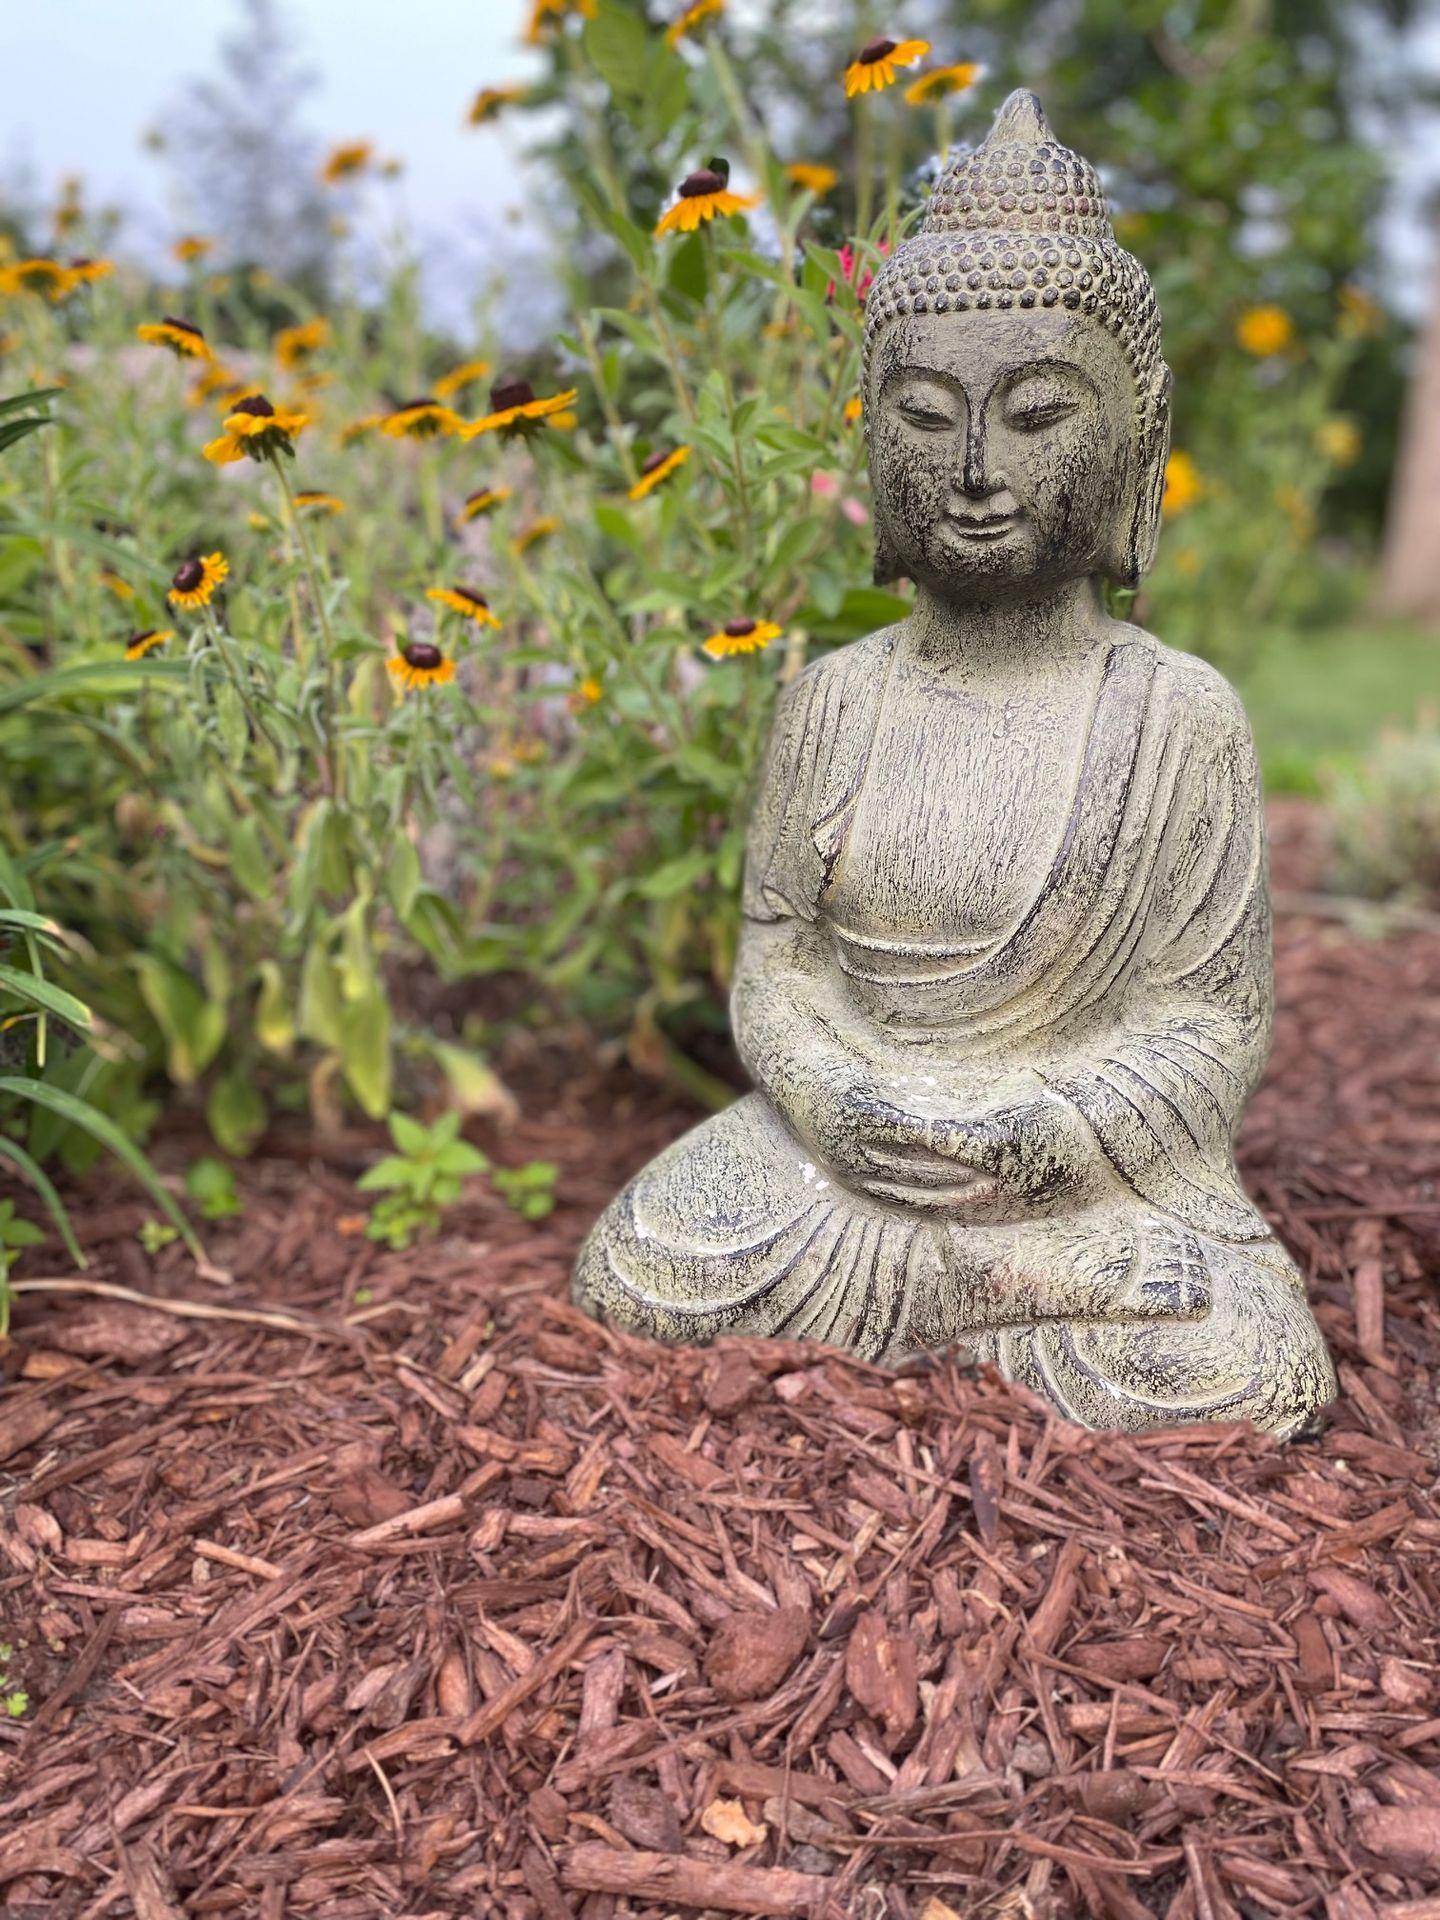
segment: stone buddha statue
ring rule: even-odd
[[[1142,266],[1116,243],[1095,171],[1051,135],[1034,95],[1010,97],[983,146],[950,159],[919,231],[881,266],[866,302],[863,395],[881,580],[911,579],[915,610],[897,625],[817,659],[782,692],[750,827],[732,1011],[737,1047],[756,1089],[661,1152],[609,1205],[578,1256],[574,1292],[587,1308],[666,1341],[703,1342],[724,1331],[813,1338],[883,1363],[956,1342],[1091,1428],[1243,1419],[1283,1437],[1314,1426],[1336,1383],[1298,1271],[1237,1182],[1232,1140],[1267,1053],[1273,993],[1264,827],[1255,755],[1241,702],[1216,670],[1105,612],[1102,582],[1137,587],[1155,553],[1168,440],[1168,389],[1155,296]]]

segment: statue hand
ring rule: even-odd
[[[1064,1098],[1044,1089],[1003,1103],[946,1131],[946,1151],[984,1174],[988,1188],[1002,1199],[1034,1207],[1070,1199],[1091,1178],[1096,1164],[1096,1141],[1082,1118]]]

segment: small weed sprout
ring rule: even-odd
[[[515,1169],[493,1169],[492,1183],[497,1193],[527,1221],[539,1221],[549,1216],[555,1205],[554,1190],[558,1169],[552,1162],[533,1161]]]
[[[204,1156],[192,1163],[185,1175],[186,1192],[204,1220],[221,1221],[238,1216],[242,1211],[242,1204],[237,1193],[234,1172],[226,1163],[213,1156]]]
[[[488,1157],[460,1137],[461,1115],[449,1111],[429,1127],[407,1115],[391,1113],[388,1124],[395,1150],[366,1171],[356,1185],[363,1192],[382,1192],[386,1196],[373,1207],[366,1234],[398,1251],[408,1247],[417,1236],[437,1229],[443,1212],[459,1198],[464,1178],[489,1169]]]

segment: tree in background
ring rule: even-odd
[[[1437,260],[1433,296],[1406,407],[1404,430],[1387,523],[1381,575],[1381,601],[1387,612],[1417,618],[1440,628],[1440,479],[1440,264]]]

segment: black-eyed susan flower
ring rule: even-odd
[[[855,395],[847,399],[842,410],[842,421],[847,427],[855,425],[862,418],[863,408],[861,396]]]
[[[433,642],[419,640],[409,642],[387,661],[387,670],[402,693],[451,681],[455,675],[455,663]]]
[[[129,602],[135,598],[135,589],[111,568],[102,568],[97,575],[98,583],[122,602]]]
[[[667,28],[665,36],[667,43],[672,47],[678,45],[679,41],[708,18],[718,16],[723,12],[724,0],[690,0]]]
[[[70,287],[92,284],[113,274],[114,270],[113,262],[102,258],[83,256],[71,259],[68,265]]]
[[[305,489],[296,492],[294,496],[296,506],[303,510],[308,510],[314,514],[337,515],[347,510],[344,501],[337,495],[321,490]]]
[[[456,433],[463,427],[459,415],[432,396],[423,396],[403,403],[379,419],[380,430],[392,438],[420,438],[443,437]]]
[[[846,97],[853,97],[873,90],[878,91],[894,83],[899,68],[912,65],[930,51],[929,42],[916,38],[896,40],[882,34],[873,38],[862,47],[845,69],[844,82]]]
[[[437,604],[445,606],[478,625],[499,628],[501,623],[493,613],[485,596],[476,590],[464,585],[452,585],[447,587],[432,587],[426,590],[426,598]]]
[[[555,517],[547,516],[536,520],[517,534],[511,543],[512,550],[517,556],[522,555],[532,547],[552,535],[558,530],[559,522]]]
[[[480,126],[496,119],[506,108],[524,100],[530,90],[522,85],[503,86],[482,88],[475,95],[467,112],[466,119],[470,126]]]
[[[226,402],[226,411],[233,400],[242,396],[246,389],[244,383],[238,380],[233,371],[212,359],[186,390],[185,399],[188,406],[197,407],[213,399]]]
[[[474,359],[459,364],[434,383],[434,396],[440,399],[451,398],[468,386],[485,377],[491,370],[489,362],[482,359]]]
[[[165,645],[175,637],[173,630],[150,629],[132,634],[125,644],[125,659],[132,661],[141,659],[151,652]]]
[[[570,16],[586,19],[593,18],[596,12],[596,0],[532,0],[531,12],[523,37],[526,45],[539,45]]]
[[[600,702],[603,697],[603,688],[601,683],[595,676],[588,676],[577,683],[567,696],[567,706],[572,713],[579,713]]]
[[[507,438],[528,435],[542,428],[550,417],[562,414],[570,408],[578,397],[578,390],[572,389],[538,399],[530,383],[524,380],[505,379],[492,386],[490,394],[491,413],[462,427],[462,437],[468,440],[489,431],[498,431]]]
[[[667,452],[662,449],[652,452],[642,464],[640,476],[627,492],[631,501],[640,501],[667,479],[689,458],[691,450],[688,445],[680,445]]]
[[[704,651],[716,659],[754,652],[762,649],[781,635],[782,629],[774,623],[742,616],[729,621],[719,630],[709,635],[703,643]]]
[[[904,97],[909,104],[921,106],[971,90],[985,75],[985,66],[976,62],[960,62],[932,69],[920,75],[905,88]]]
[[[727,160],[714,156],[706,166],[687,176],[677,187],[677,200],[661,217],[655,229],[657,238],[674,231],[689,233],[718,216],[727,217],[750,210],[760,204],[760,194],[741,195],[731,192],[728,187],[730,168]]]
[[[512,489],[506,486],[493,486],[476,489],[467,495],[455,517],[455,526],[460,526],[486,515],[511,496]]]
[[[387,416],[377,413],[360,417],[344,425],[339,432],[339,442],[342,447],[346,447],[378,430]]]
[[[803,190],[821,197],[832,191],[839,181],[839,175],[836,169],[822,163],[795,162],[787,166],[785,170],[788,179]]]
[[[34,257],[12,262],[0,269],[0,292],[10,295],[27,293],[48,297],[53,303],[64,299],[74,284],[70,270],[62,262],[46,257]]]
[[[230,464],[246,457],[260,461],[279,454],[294,455],[293,439],[308,425],[309,416],[303,412],[275,407],[262,393],[251,393],[234,402],[232,411],[225,416],[223,433],[204,447],[204,457],[215,464]]]
[[[192,610],[209,605],[216,590],[229,574],[229,563],[220,551],[208,555],[191,557],[176,570],[166,597],[171,606]]]
[[[182,264],[193,264],[203,261],[212,252],[215,242],[208,237],[194,234],[188,234],[177,237],[170,247],[173,258]]]
[[[137,337],[145,343],[166,348],[181,358],[191,358],[208,361],[213,360],[213,352],[199,327],[182,318],[166,315],[158,322],[141,324],[136,330]]]
[[[282,329],[275,337],[274,346],[277,359],[282,367],[289,370],[297,367],[328,342],[331,331],[329,321],[318,316],[308,321]]]
[[[373,157],[373,144],[367,140],[339,144],[331,150],[322,167],[320,177],[325,185],[335,185],[364,171],[370,164]]]

